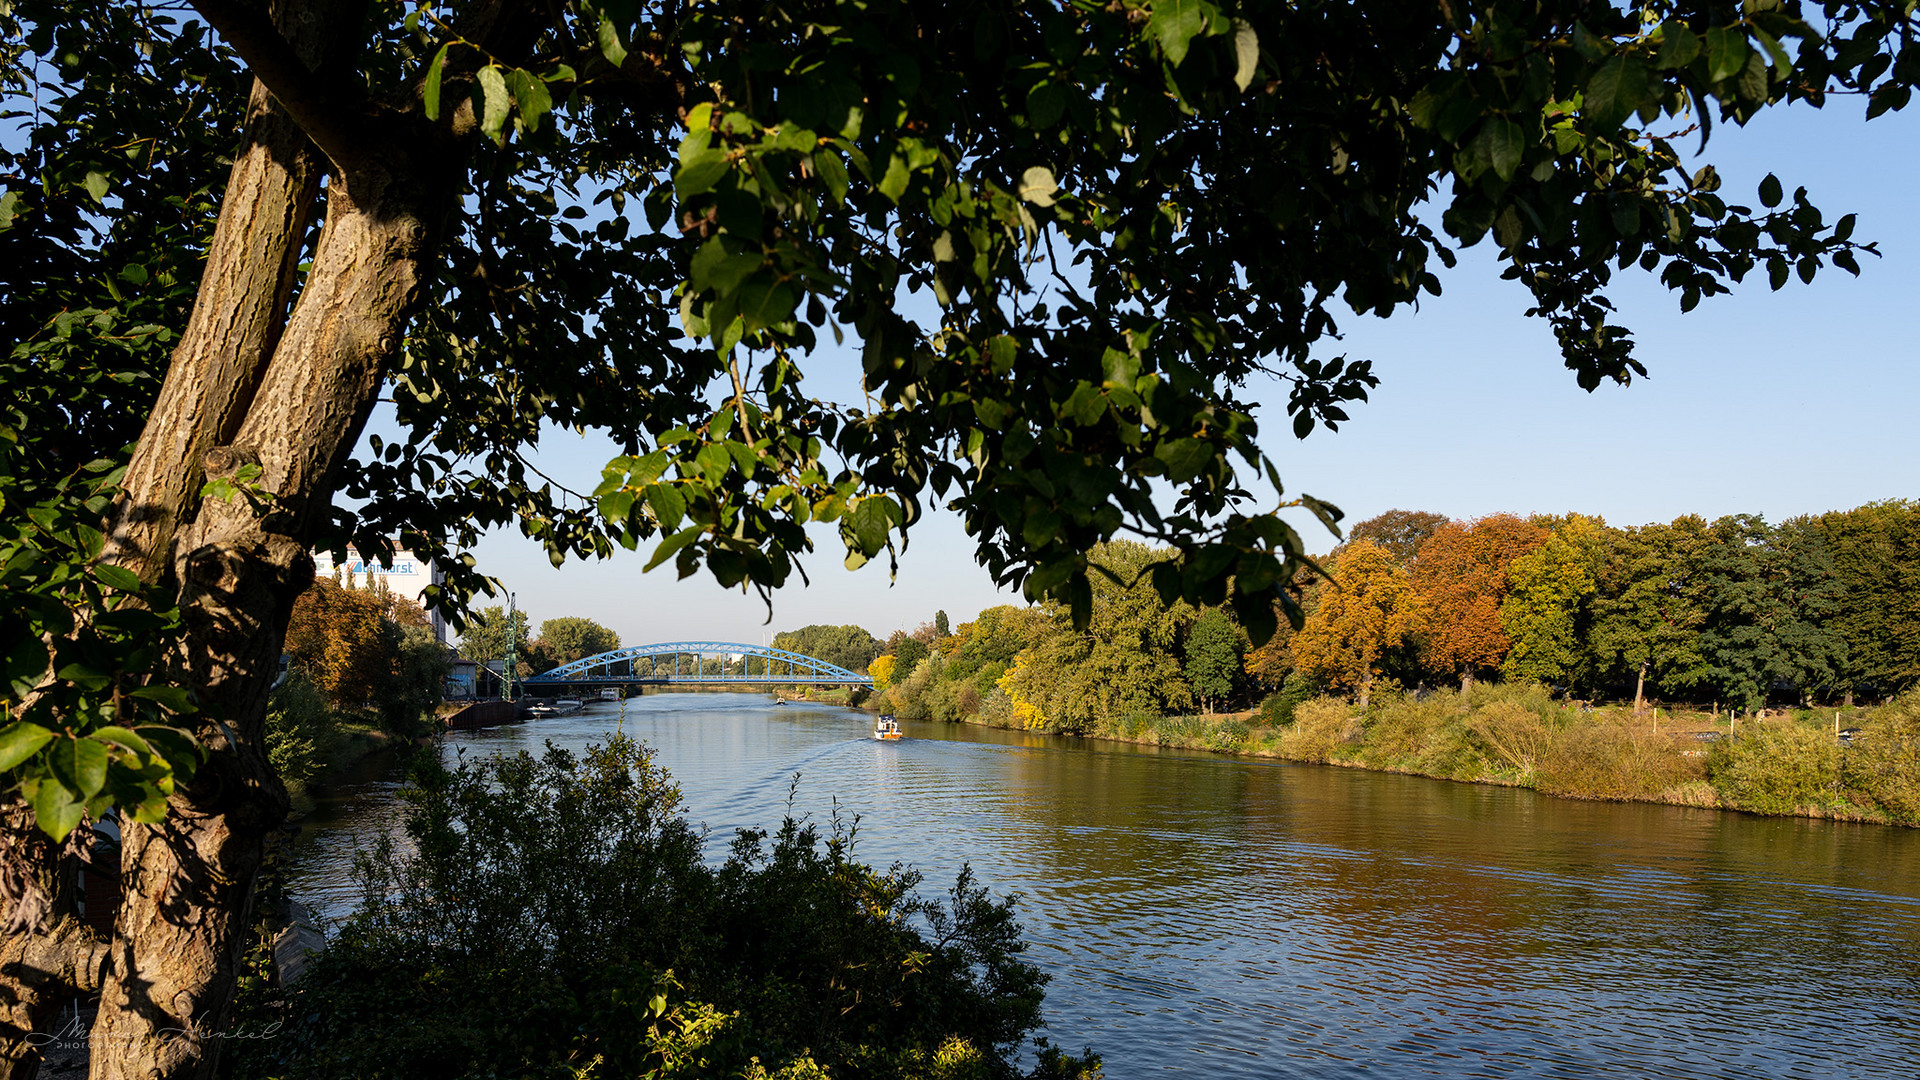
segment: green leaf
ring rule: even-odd
[[[96,202],[103,202],[110,190],[108,178],[99,171],[89,171],[84,178],[83,185]]]
[[[54,737],[54,733],[41,726],[23,721],[15,723],[0,731],[0,771],[11,770],[30,757]]]
[[[48,670],[50,658],[47,648],[38,638],[24,637],[5,656],[4,667],[8,690],[13,698],[22,698],[40,684]]]
[[[880,192],[896,203],[904,193],[910,181],[911,176],[909,167],[904,157],[896,153],[890,158],[888,167],[877,187]]]
[[[190,694],[185,689],[175,686],[151,685],[132,690],[130,697],[152,701],[176,714],[190,714],[197,711]]]
[[[137,574],[120,566],[109,564],[101,564],[94,567],[95,574],[104,584],[123,592],[136,593],[141,590],[142,584]]]
[[[82,801],[74,798],[72,792],[57,780],[42,777],[22,785],[39,827],[56,841],[63,841],[81,821],[83,809]]]
[[[1662,41],[1656,57],[1656,65],[1662,69],[1672,69],[1686,66],[1699,55],[1701,44],[1699,36],[1683,23],[1677,20],[1669,20],[1661,26]]]
[[[529,132],[537,130],[541,120],[552,108],[552,99],[546,82],[522,69],[515,68],[507,73],[506,80],[519,114],[522,126]]]
[[[1036,166],[1026,169],[1022,176],[1017,193],[1021,199],[1039,206],[1046,207],[1054,205],[1054,193],[1058,191],[1058,185],[1050,169],[1044,166]]]
[[[1779,206],[1784,197],[1781,183],[1774,174],[1769,173],[1759,185],[1758,193],[1761,201],[1766,207],[1771,208]]]
[[[816,173],[836,204],[844,204],[845,198],[849,185],[849,178],[844,164],[838,154],[827,148],[821,148],[814,153],[812,158]]]
[[[1739,28],[1715,27],[1708,30],[1705,36],[1709,65],[1709,80],[1719,82],[1745,71],[1750,53],[1750,46],[1744,33]]]
[[[870,557],[885,546],[890,528],[901,520],[900,508],[892,499],[885,496],[870,496],[859,501],[848,518],[845,526],[856,540],[860,551]]]
[[[94,730],[88,733],[89,738],[118,745],[136,754],[148,756],[153,755],[153,750],[146,740],[134,732],[124,727],[113,725],[109,725]]]
[[[162,725],[143,725],[138,729],[155,752],[159,754],[177,775],[184,777],[191,776],[199,761],[201,748],[191,734],[181,729]]]
[[[663,529],[670,530],[675,528],[685,515],[686,501],[674,484],[655,484],[646,489],[645,499]]]
[[[453,42],[444,44],[436,52],[429,66],[423,85],[423,97],[424,115],[430,122],[439,120],[442,82],[445,61]]]
[[[1259,57],[1259,46],[1257,33],[1250,23],[1236,17],[1233,21],[1236,64],[1234,79],[1236,87],[1243,92],[1248,89],[1256,73]]]
[[[1205,29],[1215,11],[1213,5],[1200,0],[1155,0],[1148,23],[1148,31],[1159,44],[1168,61],[1177,66],[1182,63],[1189,50],[1191,41]]]
[[[1636,111],[1648,93],[1649,77],[1645,67],[1635,58],[1622,55],[1611,59],[1589,80],[1583,108],[1596,126],[1606,127],[1617,126]]]
[[[675,533],[663,539],[656,548],[652,556],[644,567],[643,572],[652,570],[699,537],[705,531],[697,525]]]
[[[1029,122],[1036,131],[1051,127],[1061,119],[1070,100],[1070,90],[1059,83],[1048,81],[1035,87],[1028,93],[1027,104]]]
[[[675,195],[684,201],[709,191],[731,167],[725,148],[708,146],[690,152],[684,141],[681,154],[682,164],[674,179]]]
[[[603,10],[600,14],[600,18],[597,35],[597,41],[602,53],[609,62],[617,67],[623,65],[627,51],[621,40],[619,30],[613,19]]]
[[[104,787],[110,754],[107,745],[89,738],[73,738],[56,745],[53,752],[53,760],[57,762],[56,771],[67,774],[61,778],[77,788],[82,802],[92,798]]]
[[[477,71],[476,80],[482,96],[482,112],[481,131],[497,144],[504,144],[506,122],[511,114],[512,98],[508,90],[501,69],[490,64]]]
[[[1167,467],[1169,479],[1176,484],[1186,482],[1197,476],[1213,454],[1213,447],[1205,441],[1187,438],[1163,440],[1155,449],[1154,456]]]
[[[1518,123],[1502,118],[1493,118],[1484,126],[1482,137],[1487,142],[1489,158],[1496,174],[1503,181],[1510,181],[1517,172],[1523,158],[1526,142],[1524,129]]]

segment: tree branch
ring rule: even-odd
[[[190,0],[191,4],[243,59],[253,75],[261,82],[327,158],[343,171],[366,155],[368,148],[359,134],[365,127],[356,115],[362,95],[351,84],[328,78],[312,70],[275,26],[265,10],[236,0]]]

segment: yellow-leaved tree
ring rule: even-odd
[[[1366,709],[1382,655],[1403,644],[1417,624],[1417,602],[1408,582],[1407,572],[1384,547],[1364,538],[1347,546],[1336,558],[1331,571],[1334,587],[1327,589],[1291,644],[1294,662],[1300,669],[1322,677],[1330,686],[1353,689],[1361,709]]]
[[[896,663],[896,658],[889,653],[878,657],[867,666],[867,673],[873,680],[875,692],[885,691],[890,684]]]

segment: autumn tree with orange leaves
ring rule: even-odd
[[[1388,550],[1368,539],[1351,542],[1337,556],[1331,570],[1333,581],[1292,641],[1292,656],[1300,670],[1322,677],[1330,686],[1353,688],[1360,708],[1366,709],[1382,656],[1403,644],[1418,624],[1418,602],[1409,585],[1407,573]]]
[[[1421,547],[1408,575],[1422,612],[1422,662],[1431,670],[1458,675],[1463,690],[1470,688],[1477,673],[1499,668],[1512,645],[1501,620],[1501,607],[1510,590],[1509,571],[1513,562],[1541,547],[1551,535],[1546,528],[1510,514],[1496,514],[1468,522],[1449,522],[1437,528]]]

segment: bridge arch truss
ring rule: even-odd
[[[627,647],[586,657],[522,680],[525,685],[682,685],[703,684],[781,685],[805,683],[872,687],[872,678],[803,654],[762,646],[734,642],[682,641]]]

